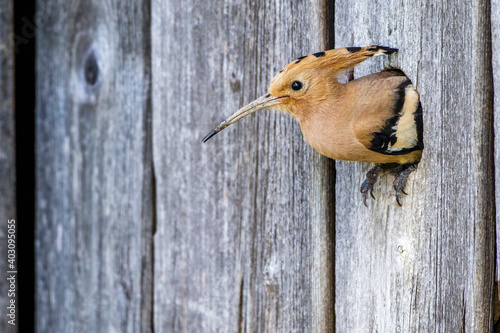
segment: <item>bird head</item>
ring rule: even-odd
[[[287,112],[299,120],[305,115],[302,113],[311,110],[310,105],[315,102],[320,102],[328,97],[328,93],[331,92],[331,84],[336,79],[334,73],[338,68],[332,65],[333,61],[332,56],[328,56],[327,51],[314,54],[296,59],[283,68],[273,79],[268,89],[268,93],[258,98],[234,113],[222,122],[204,137],[202,141],[205,142],[220,131],[244,117],[262,109],[271,108]]]

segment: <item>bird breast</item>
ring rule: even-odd
[[[353,151],[359,150],[358,144],[353,140],[354,136],[351,125],[347,122],[343,122],[342,119],[335,119],[330,111],[330,116],[320,112],[316,112],[310,116],[300,121],[301,129],[303,135],[307,143],[318,152],[323,155],[333,159],[348,160],[353,160]]]

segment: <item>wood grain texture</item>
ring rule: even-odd
[[[13,18],[13,2],[9,0],[0,1],[0,106],[0,213],[0,270],[2,278],[0,280],[0,310],[0,331],[9,333],[12,332],[17,332],[17,326],[13,326],[7,323],[9,318],[6,315],[6,309],[10,300],[8,296],[9,285],[6,279],[6,271],[9,270],[7,264],[8,226],[8,221],[12,219],[16,219],[16,188],[15,163],[14,88],[14,75],[13,65],[14,61]]]
[[[402,209],[394,204],[392,179],[386,178],[376,187],[377,200],[369,203],[369,209],[363,206],[359,189],[369,165],[359,163],[337,162],[336,203],[336,330],[342,332],[490,332],[492,321],[492,295],[494,264],[494,227],[492,101],[489,27],[490,17],[488,1],[450,1],[434,2],[399,0],[385,2],[336,0],[335,13],[335,41],[337,47],[377,44],[399,47],[400,52],[389,59],[371,60],[355,71],[357,77],[379,70],[386,64],[400,66],[413,81],[420,93],[424,112],[424,139],[426,147],[418,170],[410,178]]]
[[[494,98],[494,126],[495,140],[494,144],[495,168],[495,189],[496,207],[500,207],[500,123],[500,0],[491,0],[491,29],[493,82],[494,90],[493,94]],[[496,208],[496,215],[496,276],[495,278],[497,285],[500,280],[500,246],[497,245],[500,244],[500,209]],[[498,297],[500,293],[497,290],[495,303],[495,323],[497,323],[498,330],[500,330],[500,298]]]
[[[327,332],[333,330],[333,163],[321,157],[304,142],[298,125],[287,115],[269,111],[261,111],[230,127],[204,145],[200,139],[223,118],[265,92],[274,74],[292,59],[324,49],[326,19],[324,1],[285,1],[215,0],[208,5],[202,0],[175,1],[171,0],[153,0],[152,5],[152,29],[154,160],[157,191],[157,231],[155,235],[155,297],[154,318],[155,332]]]
[[[92,1],[46,0],[38,3],[37,71],[36,150],[37,154],[36,271],[36,323],[38,332],[151,332],[152,294],[152,229],[153,225],[150,87],[149,2],[127,1]]]

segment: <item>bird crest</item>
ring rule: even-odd
[[[399,49],[376,45],[363,47],[351,47],[335,49],[314,53],[310,55],[297,58],[292,61],[281,70],[274,78],[271,83],[272,84],[287,76],[310,70],[327,70],[334,74],[350,69],[370,57],[386,54],[391,54],[397,52]]]

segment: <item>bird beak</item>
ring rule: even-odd
[[[249,104],[243,107],[230,116],[211,131],[202,139],[202,143],[207,141],[216,134],[224,129],[230,125],[233,124],[242,118],[248,115],[264,108],[279,104],[280,97],[276,97],[272,96],[269,93],[260,97]]]

